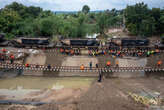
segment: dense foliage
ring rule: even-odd
[[[138,3],[138,4],[131,6],[127,6],[126,10],[125,8],[125,12],[126,26],[127,28],[131,34],[136,35],[145,36],[160,35],[164,34],[164,10],[163,10],[159,8],[155,8],[149,9],[147,5],[143,3]]]
[[[50,11],[45,11],[41,8],[32,6],[28,7],[23,5],[16,2],[14,2],[11,4],[6,6],[2,9],[0,11],[0,33],[5,33],[7,38],[12,38],[18,36],[31,36],[29,37],[36,36],[45,36],[50,37],[58,35],[60,35],[64,37],[85,37],[86,35],[90,35],[96,33],[105,33],[106,29],[112,26],[116,26],[116,25],[121,23],[122,19],[120,15],[117,10],[96,13],[92,12],[89,12],[90,10],[89,6],[85,5],[80,12],[76,13],[64,14],[56,14]]]
[[[159,35],[163,34],[164,30],[164,10],[157,8],[149,9],[144,3],[140,3],[133,6],[129,6],[124,10],[117,10],[115,9],[97,12],[90,12],[90,10],[89,6],[85,5],[82,7],[82,11],[81,11],[77,13],[73,13],[57,14],[51,11],[45,10],[39,7],[30,6],[30,7],[25,6],[16,2],[11,3],[13,4],[8,5],[1,9],[0,10],[0,33],[5,33],[6,37],[9,38],[17,37],[22,36],[28,36],[32,37],[41,36],[51,37],[60,35],[67,38],[69,37],[73,38],[77,37],[81,38],[95,33],[100,33],[101,35],[105,35],[105,34],[109,28],[118,27],[122,27],[123,25],[123,21],[125,21],[125,25],[129,32],[134,35],[140,35],[144,36]],[[122,19],[125,17],[125,20]]]

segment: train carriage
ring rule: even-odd
[[[28,38],[22,37],[24,38],[18,38],[12,41],[12,44],[16,47],[39,47],[37,48],[41,47],[39,48],[43,47],[44,48],[45,47],[46,48],[50,47],[48,48],[56,46],[52,43],[50,43],[49,38]]]

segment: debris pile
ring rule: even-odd
[[[160,93],[156,92],[152,93],[148,93],[148,92],[143,91],[139,93],[132,93],[130,92],[128,93],[131,98],[135,100],[133,101],[135,101],[144,105],[149,106],[156,106],[161,104],[162,99],[160,97]]]

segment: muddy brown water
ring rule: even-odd
[[[52,89],[53,87],[53,86],[57,85],[61,85],[65,88],[75,88],[81,86],[87,86],[91,84],[95,79],[96,78],[86,77],[62,77],[58,78],[52,77],[39,77],[25,76],[21,76],[19,77],[10,78],[4,79],[0,79],[0,89],[17,89],[18,87],[22,87],[24,89]]]
[[[19,76],[21,77],[7,78],[0,79],[0,96],[7,96],[7,99],[17,100],[22,99],[25,95],[30,93],[33,92],[38,92],[42,90],[58,90],[62,89],[67,88],[75,89],[81,87],[89,87],[95,79],[96,78],[86,77],[62,77],[58,78],[52,77],[41,77],[23,76]]]

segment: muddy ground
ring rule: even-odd
[[[10,105],[12,106],[2,105],[0,106],[1,108],[0,110],[150,110],[146,108],[148,107],[136,102],[128,96],[128,92],[137,93],[143,91],[143,90],[149,92],[159,92],[160,96],[164,98],[164,84],[163,86],[164,80],[157,78],[152,77],[146,78],[148,77],[144,77],[142,78],[120,79],[121,78],[104,79],[102,83],[98,83],[95,81],[88,90],[81,93],[80,97],[70,97],[66,99],[58,101],[56,104],[47,104],[40,106],[32,106]]]

